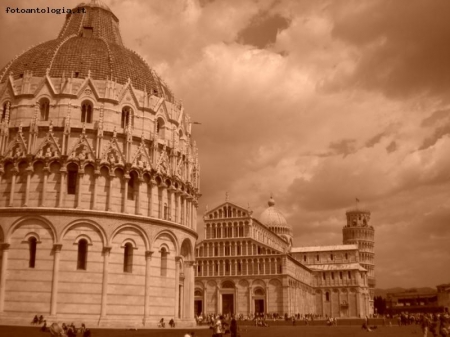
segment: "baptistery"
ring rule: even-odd
[[[117,16],[100,0],[78,5],[85,10],[68,13],[61,30],[56,38],[33,47],[13,59],[0,70],[0,256],[0,324],[28,324],[35,315],[43,315],[48,321],[84,323],[93,326],[125,327],[156,326],[162,318],[187,326],[194,324],[194,256],[193,251],[197,237],[196,217],[200,187],[200,170],[197,147],[191,137],[192,123],[183,106],[165,83],[140,56],[123,45]]]

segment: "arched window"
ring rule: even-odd
[[[230,248],[229,243],[226,243],[225,246],[225,256],[230,256]]]
[[[346,252],[345,254],[345,258],[347,261],[348,257],[348,254]]]
[[[86,270],[87,264],[87,263],[88,243],[86,239],[80,239],[78,243],[78,250],[77,265],[77,269],[80,270]]]
[[[326,278],[326,273],[324,272],[323,271],[322,276],[322,277],[325,282]]]
[[[6,101],[3,105],[2,115],[1,118],[1,122],[3,122],[6,118],[7,112],[10,108],[10,104],[11,105],[9,101]]]
[[[333,281],[335,277],[334,272],[331,272],[331,277]]]
[[[325,294],[325,298],[326,302],[329,302],[330,300],[330,296],[329,292],[326,292]]]
[[[127,273],[132,273],[133,255],[133,247],[131,243],[126,243],[124,246],[124,262],[123,271]]]
[[[353,278],[351,277],[351,273],[352,272],[348,271],[348,279],[349,279]]]
[[[40,120],[43,121],[48,121],[49,117],[49,100],[46,98],[42,98],[39,103],[40,113]]]
[[[319,261],[320,259],[319,255],[317,253],[316,258],[316,260]]]
[[[334,255],[332,254],[330,254],[330,258],[333,262],[334,258]]]
[[[156,124],[156,132],[159,138],[164,138],[164,126],[165,124],[163,119],[162,118],[158,118]]]
[[[228,273],[230,272],[230,263],[227,259],[225,262],[225,272]]]
[[[77,182],[78,176],[78,167],[76,164],[72,163],[68,165],[67,170],[67,194],[75,195],[76,193]]]
[[[81,122],[84,123],[92,123],[92,116],[93,108],[91,103],[87,101],[86,101],[82,103],[81,110]]]
[[[29,268],[35,268],[36,256],[37,244],[37,240],[35,237],[31,237],[28,239],[29,247]]]
[[[257,296],[263,296],[265,293],[263,289],[261,288],[256,288],[254,291],[254,295]]]
[[[342,272],[339,272],[340,279],[342,280],[343,279],[343,275]]]
[[[163,277],[167,276],[167,257],[168,253],[166,249],[167,248],[162,248],[161,251],[161,263],[160,276],[164,276]]]
[[[129,107],[125,107],[122,109],[122,113],[121,124],[122,128],[126,128],[129,126],[131,126],[131,128],[134,124],[134,115],[133,110]]]
[[[307,260],[307,258],[305,254],[303,257],[304,262],[308,261]]]

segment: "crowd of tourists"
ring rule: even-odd
[[[444,337],[446,336],[450,336],[450,317],[449,313],[438,313],[430,314],[432,313],[425,314],[423,313],[409,314],[405,312],[400,314],[396,318],[399,326],[416,325],[420,325],[423,332],[423,337],[431,336],[436,337],[440,336]]]
[[[76,327],[74,323],[67,325],[63,322],[60,326],[58,323],[52,323],[51,325],[47,325],[47,322],[42,315],[40,316],[35,315],[32,321],[32,324],[42,324],[39,331],[45,332],[49,332],[52,336],[59,337],[91,337],[91,331],[87,328],[83,322],[80,327]]]
[[[250,313],[249,315],[237,314],[234,316],[237,321],[248,321],[263,322],[281,320],[289,321],[292,320],[293,322],[300,321],[304,321],[308,326],[308,322],[314,321],[316,319],[328,319],[328,317],[322,317],[318,315],[308,314],[303,315],[301,314],[295,314],[291,316],[287,314],[283,315],[276,313]],[[198,325],[207,324],[211,325],[219,316],[223,316],[226,321],[231,321],[231,314],[218,314],[214,313],[206,314],[201,313],[195,316],[195,319]]]

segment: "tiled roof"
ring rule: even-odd
[[[347,245],[342,245],[324,246],[320,246],[300,247],[294,247],[291,249],[291,253],[299,253],[314,252],[335,251],[350,250],[354,250],[359,248],[356,244],[349,244]]]
[[[366,269],[362,267],[359,263],[350,263],[348,264],[324,264],[312,265],[308,265],[309,268],[316,271],[335,271],[348,270],[352,270],[367,271]]]
[[[77,72],[77,78],[87,78],[90,70],[90,77],[95,80],[102,80],[111,79],[121,84],[127,83],[129,78],[134,88],[142,90],[146,87],[147,92],[157,96],[163,97],[174,103],[174,98],[170,90],[140,56],[122,45],[117,19],[109,9],[104,7],[99,1],[93,1],[88,4],[83,4],[87,9],[87,14],[73,14],[67,15],[65,23],[57,39],[45,42],[32,48],[18,57],[0,71],[0,80],[3,84],[11,73],[16,80],[26,71],[31,71],[34,77],[43,77],[49,68],[49,76],[58,78],[63,76],[68,77]],[[83,35],[82,30],[84,26],[93,27],[92,36]]]

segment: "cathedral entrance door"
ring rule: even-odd
[[[255,299],[255,313],[263,313],[265,312],[264,307],[264,300],[262,299]]]
[[[203,305],[202,300],[195,300],[194,303],[194,311],[195,315],[200,315],[203,311]]]
[[[222,314],[233,314],[234,312],[234,295],[232,294],[222,294]]]

